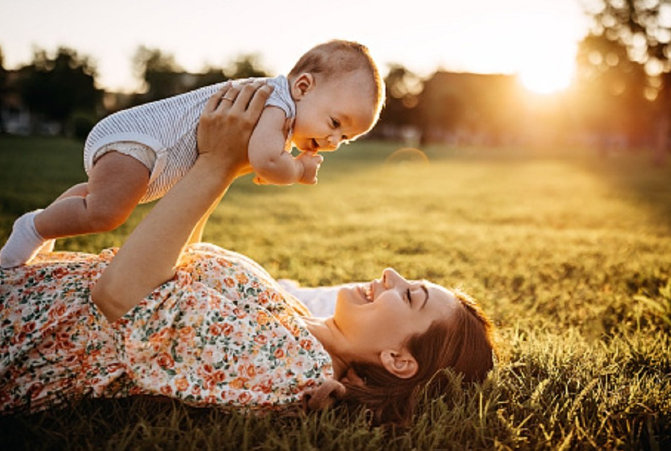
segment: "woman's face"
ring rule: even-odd
[[[338,295],[333,319],[337,327],[349,344],[351,352],[364,361],[376,362],[380,352],[387,349],[400,350],[411,336],[425,332],[434,321],[449,321],[460,304],[453,294],[444,288],[426,281],[408,281],[392,269],[388,268],[383,271],[382,278],[371,282],[341,289]]]

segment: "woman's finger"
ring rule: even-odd
[[[267,100],[273,91],[273,87],[266,84],[263,85],[253,93],[253,96],[247,107],[247,113],[252,117],[256,119],[261,113],[265,106]]]
[[[222,96],[218,108],[219,109],[233,105],[235,103],[240,91],[240,87],[236,86],[232,86],[226,93],[226,94]]]
[[[246,110],[251,98],[256,92],[264,83],[260,81],[254,81],[256,82],[246,84],[240,88],[241,90],[236,99],[235,106],[237,112],[241,112]]]
[[[207,102],[203,111],[205,113],[207,113],[215,111],[224,95],[230,90],[232,86],[230,82],[226,82],[209,98]]]

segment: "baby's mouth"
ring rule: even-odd
[[[311,150],[313,151],[317,151],[319,148],[319,144],[316,139],[313,138],[311,141]]]

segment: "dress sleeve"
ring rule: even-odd
[[[302,391],[320,384],[332,374],[330,358],[321,345],[309,332],[298,315],[289,308],[275,308],[271,292],[255,269],[234,259],[224,258],[217,252],[190,252],[175,278],[161,286],[126,315],[115,323],[115,339],[119,355],[135,385],[134,392],[174,397],[196,406],[212,405],[255,408],[270,408],[299,402]],[[263,298],[269,299],[264,306]]]

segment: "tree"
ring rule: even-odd
[[[237,79],[255,77],[267,77],[268,75],[267,71],[261,67],[260,58],[257,54],[247,54],[243,55],[240,55],[230,66],[226,72],[230,74],[230,78]]]
[[[181,79],[184,72],[182,68],[177,63],[173,55],[164,53],[158,49],[140,46],[133,57],[132,63],[135,72],[145,83],[147,91],[142,97],[142,101],[153,101],[169,97],[184,92]]]
[[[61,46],[52,59],[43,49],[34,51],[33,63],[20,69],[21,75],[20,90],[23,101],[32,112],[60,123],[61,127],[61,133],[68,134],[72,130],[68,126],[75,112],[80,112],[87,115],[95,115],[102,98],[102,91],[95,87],[96,69],[87,56],[79,56],[76,51]]]
[[[573,101],[576,106],[573,116],[579,128],[599,138],[600,144],[606,146],[617,136],[626,136],[630,143],[644,144],[650,135],[653,127],[654,104],[646,97],[646,91],[649,97],[651,88],[643,65],[629,59],[626,47],[616,41],[609,40],[605,35],[588,35],[580,44],[577,56],[577,81]]]
[[[4,55],[0,46],[0,114],[4,108],[5,104],[5,98],[7,86],[7,72],[4,67]],[[4,123],[1,113],[0,116],[0,135],[5,131]]]
[[[388,74],[384,79],[386,90],[385,106],[381,113],[380,120],[380,127],[384,129],[390,129],[396,134],[403,126],[419,125],[419,120],[417,116],[418,95],[422,89],[422,80],[412,72],[400,64],[395,63],[390,65]]]
[[[602,36],[626,49],[628,59],[644,66],[646,72],[651,81],[648,86],[648,97],[656,99],[657,113],[656,127],[657,131],[656,160],[661,161],[668,146],[671,128],[671,3],[667,0],[594,0],[587,8],[594,20],[594,26],[591,32],[591,36]]]

